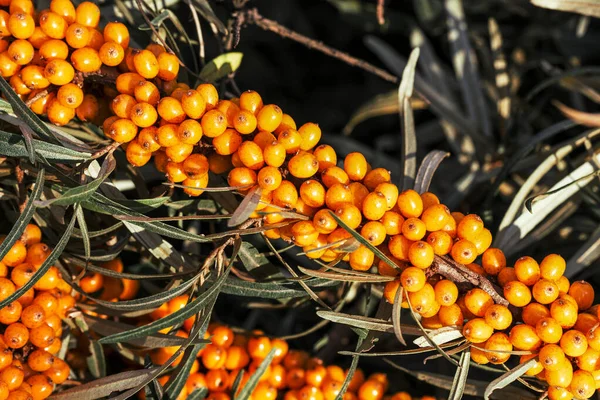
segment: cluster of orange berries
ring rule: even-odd
[[[91,294],[101,293],[98,298],[101,300],[116,302],[120,300],[131,300],[135,298],[139,290],[139,281],[130,279],[109,277],[97,272],[87,274],[79,280],[79,286],[84,293]],[[123,273],[124,267],[122,260],[119,257],[101,264],[100,267],[119,273]],[[80,301],[84,301],[83,296],[76,295],[76,299]],[[89,311],[83,311],[89,313]]]
[[[70,373],[69,365],[57,356],[61,347],[62,319],[75,304],[75,300],[70,294],[72,289],[61,277],[57,267],[52,267],[27,291],[17,300],[0,309],[0,326],[4,333],[0,337],[0,400],[26,399],[33,400],[41,400],[50,396],[56,386],[66,381]],[[29,224],[21,237],[9,250],[0,263],[0,301],[6,299],[27,283],[50,254],[50,249],[42,241],[41,230],[35,225]]]
[[[0,76],[8,80],[14,90],[30,107],[37,114],[46,115],[51,122],[57,125],[64,125],[76,117],[83,121],[100,121],[109,116],[110,99],[118,97],[119,93],[109,86],[97,89],[102,95],[93,95],[91,85],[86,83],[84,77],[88,74],[100,73],[110,75],[110,69],[123,74],[116,86],[128,79],[127,72],[153,80],[162,89],[167,88],[179,72],[179,61],[177,57],[164,51],[162,46],[152,45],[145,49],[134,49],[129,47],[130,37],[127,27],[121,22],[111,22],[99,29],[101,11],[94,2],[85,1],[76,6],[69,0],[52,0],[49,9],[37,13],[32,0],[2,0],[0,6],[0,40]],[[113,102],[113,112],[123,102],[120,98]],[[136,112],[149,113],[146,108],[140,105]]]
[[[250,335],[236,334],[227,326],[212,323],[204,337],[211,340],[198,354],[184,388],[179,398],[184,399],[195,390],[203,387],[209,390],[208,400],[229,400],[234,397],[232,393],[234,383],[239,374],[243,372],[237,391],[240,391],[271,350],[275,348],[273,360],[261,377],[251,396],[255,400],[335,400],[348,373],[336,365],[325,366],[320,359],[310,357],[306,352],[290,349],[286,340],[268,338],[259,331],[254,332]],[[385,395],[388,389],[388,377],[382,373],[375,373],[366,378],[362,370],[358,369],[353,376],[343,400],[409,400],[413,398],[406,392]],[[187,304],[188,296],[181,296],[170,301],[153,314],[151,318],[158,318],[168,313],[174,312]],[[160,366],[178,350],[178,346],[152,350],[151,361]],[[177,336],[186,338],[195,320],[191,318],[185,321],[184,328],[176,332]],[[169,379],[169,374],[158,379],[163,386]],[[427,395],[421,400],[436,400]]]

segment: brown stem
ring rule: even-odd
[[[495,303],[508,307],[509,303],[503,296],[499,294],[499,289],[491,282],[487,278],[472,271],[463,265],[456,262],[448,257],[436,255],[433,263],[429,270],[429,274],[439,274],[451,280],[456,283],[468,283],[483,290],[491,296]]]
[[[396,84],[399,83],[399,78],[363,60],[354,57],[341,51],[326,45],[319,41],[310,38],[293,31],[281,25],[277,22],[263,17],[256,9],[249,9],[245,11],[245,20],[265,30],[273,32],[281,36],[298,42],[312,49],[314,49],[345,62],[350,65],[357,67],[376,75],[385,80]]]
[[[49,89],[45,89],[39,92],[31,98],[26,101],[25,104],[29,109],[33,103],[42,98],[43,98],[49,94],[51,90]]]
[[[378,0],[377,3],[377,5],[376,12],[379,25],[384,25],[385,21],[384,14],[384,6],[385,0]]]
[[[92,159],[96,159],[110,152],[112,152],[116,150],[121,144],[122,143],[116,142],[111,143],[111,144],[104,147],[92,154]]]

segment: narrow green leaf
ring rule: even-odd
[[[401,307],[404,289],[401,285],[397,290],[394,298],[394,302],[392,310],[392,321],[395,335],[398,340],[402,345],[407,346],[403,336],[402,332],[401,317],[402,309]]]
[[[86,360],[88,367],[92,375],[96,378],[100,378],[106,376],[106,362],[104,353],[103,348],[96,340],[91,340],[89,346],[90,352],[90,356],[87,357]]]
[[[234,400],[248,400],[258,383],[261,377],[271,363],[275,355],[276,348],[272,348],[269,353],[250,377],[246,383],[237,395],[234,395]]]
[[[76,207],[77,222],[79,227],[84,248],[85,258],[86,263],[88,263],[90,259],[91,255],[91,249],[90,238],[89,238],[87,225],[83,211],[83,209],[79,203]]]
[[[4,300],[0,301],[0,309],[3,308],[14,301],[18,299],[26,292],[35,285],[35,284],[53,265],[58,259],[70,239],[76,220],[76,214],[74,213],[69,224],[66,228],[61,238],[47,258],[44,262],[27,283],[15,291],[14,293]]]
[[[51,144],[34,138],[32,142],[35,148],[36,160],[47,165],[50,162],[62,162],[66,163],[84,161],[90,158],[92,154],[84,152],[71,150],[60,145]],[[3,131],[0,131],[0,154],[10,157],[23,158],[28,158],[29,154],[25,144],[25,140],[23,136]]]
[[[257,185],[248,192],[227,223],[227,227],[234,227],[248,220],[252,214],[255,210],[261,199],[262,193],[261,187]]]
[[[116,161],[111,152],[105,159],[99,172],[98,177],[87,184],[70,189],[65,192],[59,197],[41,202],[38,202],[38,207],[47,207],[51,205],[59,205],[63,206],[81,202],[87,200],[95,193],[98,188],[114,170],[116,166]]]
[[[449,395],[448,400],[458,400],[462,399],[467,381],[470,363],[470,351],[471,350],[467,349],[462,352],[458,367],[454,377],[454,384],[451,390]]]
[[[484,397],[485,400],[488,400],[493,392],[498,389],[501,389],[507,386],[519,378],[528,370],[534,365],[535,365],[537,361],[535,358],[529,360],[526,362],[518,365],[501,376],[489,383],[485,390]]]
[[[402,79],[398,89],[398,102],[400,106],[400,111],[399,115],[402,126],[402,145],[401,158],[400,162],[403,166],[403,179],[402,188],[405,190],[413,187],[417,168],[416,154],[417,150],[417,143],[414,120],[413,111],[410,99],[412,96],[416,71],[416,67],[420,52],[419,48],[412,49],[412,51],[406,66],[403,72]]]
[[[393,325],[390,322],[375,318],[361,316],[329,311],[320,310],[316,312],[319,317],[337,323],[339,323],[371,331],[394,333]],[[414,336],[421,336],[422,332],[418,327],[412,326],[403,326],[403,334]]]
[[[229,53],[225,53],[220,55],[206,64],[200,73],[200,78],[208,82],[214,82],[236,71],[239,67],[243,58],[243,54],[239,52],[231,52]]]
[[[276,299],[297,298],[307,296],[307,293],[299,287],[296,288],[281,284],[271,283],[248,282],[232,276],[229,276],[222,288],[223,293],[247,297],[253,297],[269,299]],[[339,285],[339,282],[324,281],[317,284],[312,284],[308,286],[315,291],[322,291]]]
[[[370,274],[342,274],[335,272],[330,272],[318,270],[314,270],[298,266],[299,270],[306,275],[319,278],[342,282],[353,282],[374,283],[378,283],[391,281],[395,279],[394,277],[385,276]]]
[[[433,150],[426,155],[419,168],[416,176],[414,189],[421,194],[428,191],[434,174],[443,160],[451,154],[440,150]]]
[[[207,388],[203,387],[193,391],[192,393],[188,395],[187,400],[204,400],[208,394],[209,393]]]
[[[352,356],[352,361],[341,388],[335,400],[342,400],[349,386],[349,385],[353,378],[355,372],[358,366],[359,356],[355,355],[356,356]],[[359,337],[357,342],[356,351],[358,351],[362,345],[363,339]]]
[[[160,330],[180,323],[191,316],[197,313],[211,300],[213,296],[218,296],[220,288],[226,280],[232,266],[229,266],[217,280],[203,293],[184,308],[166,317],[157,320],[147,325],[141,326],[126,332],[119,333],[102,338],[98,341],[102,343],[118,343],[123,341],[141,337],[160,331]]]
[[[42,167],[38,172],[35,183],[34,184],[32,193],[27,201],[23,210],[19,217],[12,226],[11,230],[0,245],[0,260],[5,256],[14,244],[22,235],[26,227],[31,220],[35,211],[35,202],[40,196],[43,191],[45,176],[45,171]]]
[[[247,271],[261,282],[267,279],[282,278],[284,277],[279,268],[271,263],[271,261],[260,252],[249,242],[242,242],[238,256]]]

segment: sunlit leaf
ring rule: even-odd
[[[231,52],[229,53],[225,53],[220,55],[206,64],[200,73],[200,78],[208,82],[214,82],[236,71],[239,67],[243,58],[243,54],[239,52]]]

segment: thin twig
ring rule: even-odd
[[[273,32],[281,36],[298,42],[312,49],[314,49],[345,62],[350,65],[357,67],[378,76],[387,81],[395,84],[399,83],[399,78],[363,60],[359,59],[341,51],[326,45],[319,41],[310,38],[293,31],[281,25],[277,22],[263,17],[256,9],[249,9],[244,11],[246,22],[251,23],[265,30]]]
[[[25,104],[28,108],[30,108],[32,104],[36,102],[38,100],[45,97],[46,96],[50,93],[49,89],[45,89],[39,92],[31,98],[26,101]]]
[[[377,18],[379,25],[384,25],[385,21],[384,12],[384,6],[385,0],[378,0],[377,2],[377,6],[376,10]]]

